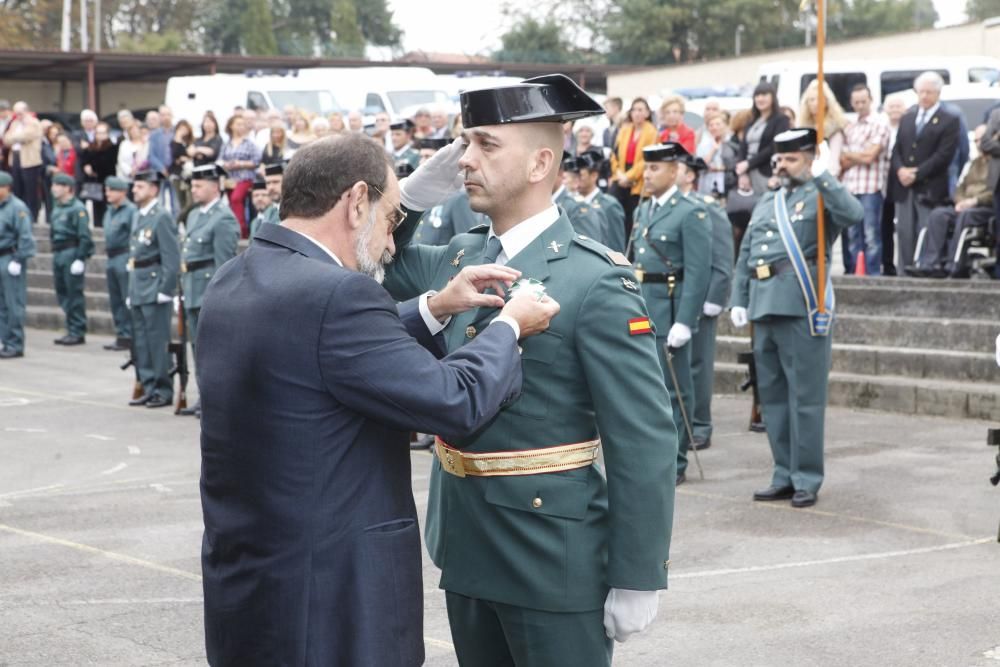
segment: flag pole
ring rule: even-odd
[[[817,56],[818,60],[817,69],[817,115],[816,119],[817,147],[824,141],[826,106],[824,70],[824,52],[826,33],[825,0],[816,0],[817,10]],[[817,258],[818,304],[818,313],[826,313],[825,305],[826,275],[827,268],[826,261],[825,213],[822,195],[818,193],[817,200],[817,244],[818,254]]]

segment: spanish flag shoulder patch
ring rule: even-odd
[[[629,335],[636,335],[652,333],[652,328],[650,319],[646,316],[641,318],[636,318],[628,320]]]

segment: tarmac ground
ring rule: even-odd
[[[995,452],[984,445],[988,423],[837,409],[827,410],[826,481],[815,509],[795,510],[786,503],[753,503],[751,493],[769,482],[770,457],[765,436],[746,432],[749,397],[716,397],[714,446],[700,454],[706,477],[702,482],[692,464],[688,483],[679,488],[672,542],[670,589],[661,595],[658,619],[647,631],[615,646],[616,666],[920,665],[966,667],[1000,665],[1000,548],[997,543],[1000,491],[989,486]],[[26,357],[0,364],[0,665],[204,665],[200,560],[202,522],[198,486],[199,468],[198,421],[174,416],[171,409],[129,408],[133,374],[117,369],[125,355],[100,349],[109,339],[92,335],[84,347],[64,348],[52,345],[53,332],[29,330]],[[426,664],[456,665],[436,569],[424,556]],[[426,505],[430,454],[414,452],[413,490],[422,516]]]

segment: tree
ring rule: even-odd
[[[573,62],[575,59],[570,45],[563,35],[560,25],[550,19],[540,21],[528,15],[520,15],[513,27],[501,37],[501,49],[493,54],[495,59],[502,62],[565,63]]]
[[[269,3],[265,0],[247,0],[247,6],[240,18],[241,32],[242,52],[247,55],[277,55],[277,44],[273,29],[272,18]]]
[[[966,10],[969,20],[976,21],[984,21],[991,18],[1000,16],[1000,0],[967,0],[966,5]]]

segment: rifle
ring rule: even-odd
[[[747,365],[747,376],[743,383],[739,387],[742,392],[752,389],[753,400],[748,431],[757,432],[765,432],[766,428],[763,422],[761,413],[755,362],[752,351],[738,353],[736,362]],[[751,347],[753,338],[753,324],[750,325],[751,341]]]
[[[187,346],[188,342],[183,289],[178,279],[178,320],[177,327],[179,339],[178,343],[170,342],[168,351],[174,355],[175,363],[170,372],[170,377],[179,376],[179,391],[174,415],[180,415],[182,410],[187,410],[186,390],[189,378],[189,369],[187,361]]]

